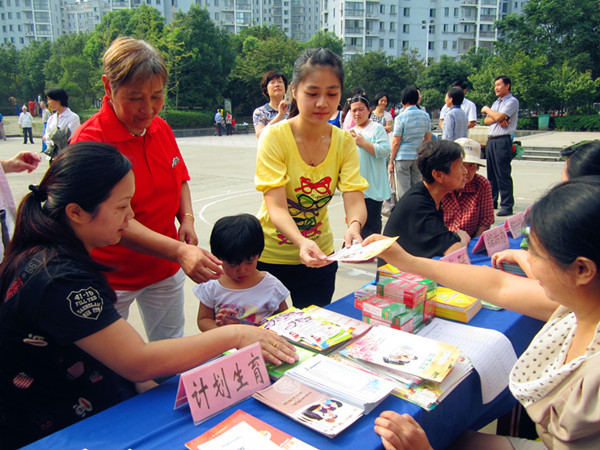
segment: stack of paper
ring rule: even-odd
[[[470,321],[475,314],[481,310],[482,304],[480,300],[474,297],[466,295],[444,287],[438,287],[437,295],[434,299],[435,305],[435,316],[458,321],[466,323]]]
[[[311,313],[295,308],[290,308],[285,311],[270,317],[262,327],[271,331],[287,339],[296,345],[322,353],[327,353],[339,347],[354,337],[353,333],[356,329],[356,325],[352,325],[348,326],[339,324],[321,317],[327,314],[320,311]],[[347,316],[337,315],[343,317]],[[360,322],[353,319],[356,322]]]

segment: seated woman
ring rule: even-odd
[[[560,449],[585,449],[600,448],[600,403],[598,397],[600,381],[600,236],[596,231],[600,218],[600,176],[587,176],[556,186],[534,204],[529,213],[531,229],[528,239],[531,267],[537,280],[519,277],[486,267],[447,263],[412,256],[395,244],[382,255],[398,269],[421,275],[460,292],[483,299],[497,305],[547,322],[518,360],[510,374],[509,385],[511,392],[524,407],[535,424],[540,438],[539,448]],[[386,449],[400,448],[430,448],[425,435],[416,422],[392,412],[387,412],[377,419],[375,429],[387,443]],[[467,432],[453,446],[460,449],[512,449],[511,438]],[[408,437],[414,441],[410,447],[402,445]],[[381,237],[372,236],[365,241],[365,245]]]
[[[240,348],[259,341],[265,358],[275,363],[297,360],[292,347],[273,333],[248,325],[231,325],[194,336],[146,343],[130,324],[119,315],[114,306],[116,295],[109,285],[103,272],[109,269],[93,261],[90,255],[93,248],[118,243],[134,214],[130,204],[135,186],[131,163],[112,146],[96,142],[81,142],[68,147],[53,163],[38,186],[30,186],[31,192],[23,200],[18,210],[14,237],[8,247],[0,272],[0,360],[0,447],[5,450],[20,447],[101,411],[136,393],[134,382],[144,382],[193,368],[233,347]]]
[[[463,164],[467,171],[467,180],[463,188],[450,192],[442,199],[441,204],[445,224],[449,230],[455,232],[463,229],[470,237],[478,237],[494,223],[494,215],[493,202],[490,183],[486,178],[476,173],[479,166],[485,166],[485,160],[481,160],[481,146],[477,141],[467,138],[461,138],[454,141],[462,147],[464,151]]]
[[[417,256],[430,257],[446,255],[468,244],[470,237],[463,231],[452,232],[445,226],[440,206],[441,200],[449,193],[464,187],[466,180],[466,171],[462,162],[464,151],[459,145],[451,141],[443,140],[426,141],[418,147],[417,165],[424,179],[410,188],[398,201],[391,213],[384,230],[383,234],[392,237],[399,236],[398,243],[410,253]]]
[[[566,158],[563,172],[561,176],[561,182],[575,179],[587,175],[600,175],[600,140],[594,140],[592,141],[584,141],[573,145],[561,150],[561,157]],[[518,264],[529,278],[534,278],[530,265],[528,253],[524,250],[512,249],[508,249],[492,255],[492,266],[501,269],[504,263],[509,263]]]

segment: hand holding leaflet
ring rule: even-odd
[[[327,259],[331,261],[350,262],[354,262],[365,261],[377,256],[382,252],[393,244],[399,237],[393,237],[386,239],[378,240],[364,246],[361,243],[355,244],[348,248],[344,248],[328,256]]]

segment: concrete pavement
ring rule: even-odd
[[[201,247],[208,249],[210,232],[215,221],[222,216],[245,212],[255,214],[261,204],[261,194],[253,188],[257,139],[252,133],[232,136],[189,137],[177,139],[191,176],[190,185],[196,219],[195,224]],[[522,211],[551,186],[559,181],[563,166],[563,162],[513,161],[513,172],[515,199],[515,212]],[[341,263],[336,282],[335,299],[347,295],[374,278],[376,263],[351,264]],[[38,170],[30,174],[8,174],[8,179],[17,202],[27,193],[29,184],[37,184],[47,168],[47,162],[43,162]],[[329,207],[336,248],[341,246],[345,228],[343,203],[339,193],[331,202]],[[198,303],[192,292],[194,283],[188,279],[186,283],[186,335],[197,334],[196,318]],[[41,150],[41,143],[23,145],[21,137],[11,137],[5,142],[0,140],[0,159],[7,159],[23,150]],[[546,133],[534,137],[540,145],[556,145],[563,142],[567,145],[580,139],[581,133]],[[132,307],[130,321],[144,335],[137,308]],[[600,139],[600,133],[585,133],[585,139]],[[504,222],[501,217],[497,224]],[[483,168],[480,173],[486,175]]]

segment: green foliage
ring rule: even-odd
[[[384,91],[389,95],[390,105],[400,102],[400,94],[403,88],[416,82],[418,76],[424,68],[423,61],[414,53],[404,53],[398,59],[387,56],[382,52],[369,52],[364,55],[360,55],[352,61],[346,62],[345,67],[346,74],[345,87],[345,92],[349,93],[353,88],[361,87],[365,89],[369,98],[373,98],[379,91]]]
[[[458,80],[462,80],[466,81],[472,70],[466,63],[462,61],[458,62],[446,55],[442,55],[439,62],[431,62],[426,70],[421,73],[417,81],[418,85],[423,92],[426,89],[434,89],[441,93],[446,93],[454,81]]]
[[[266,99],[260,89],[260,81],[265,72],[272,70],[277,70],[283,72],[291,80],[293,65],[302,50],[302,46],[293,40],[270,37],[261,39],[254,35],[248,35],[242,45],[242,52],[235,58],[235,65],[230,75],[227,95],[234,101],[234,116],[250,115],[255,108],[265,103]],[[259,30],[271,30],[263,27]]]
[[[502,37],[497,44],[497,49],[507,58],[520,51],[533,56],[545,56],[551,66],[558,66],[566,61],[579,72],[584,72],[589,69],[595,78],[600,75],[600,46],[598,42],[598,32],[600,28],[600,14],[598,14],[599,0],[529,0],[523,7],[524,14],[518,16],[511,15],[501,21],[498,26],[499,33]]]
[[[180,51],[187,55],[181,58],[178,63],[178,105],[192,107],[213,108],[218,105],[222,105],[222,98],[228,95],[226,91],[229,74],[234,64],[235,54],[230,44],[230,35],[222,29],[216,27],[210,18],[207,11],[197,6],[193,6],[188,12],[176,14],[179,37],[183,45]]]
[[[344,39],[338,37],[332,32],[319,30],[312,36],[310,40],[305,43],[304,48],[327,48],[341,57],[343,56]]]
[[[208,127],[212,127],[214,123],[213,118],[214,114],[212,112],[202,111],[186,111],[164,110],[158,114],[170,125],[171,129],[188,129]]]
[[[564,131],[600,131],[600,115],[596,114],[597,115],[575,116],[565,116],[551,117],[551,127],[557,130]],[[552,122],[554,122],[554,126],[552,127]]]
[[[445,103],[445,92],[443,93],[436,89],[430,88],[422,89],[420,85],[421,90],[421,94],[422,98],[420,104],[425,107],[428,112],[432,113],[433,111],[441,109]]]
[[[0,105],[10,106],[8,98],[12,96],[16,97],[18,102],[22,103],[23,98],[18,90],[19,84],[18,80],[19,74],[19,62],[20,54],[12,44],[0,46],[0,80],[3,80],[0,83]],[[14,114],[14,109],[11,104],[12,114]]]
[[[518,129],[523,130],[537,130],[538,128],[538,118],[536,117],[519,117],[518,122]]]

